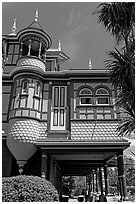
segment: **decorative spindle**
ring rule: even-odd
[[[38,14],[38,9],[36,9],[35,16],[35,21],[38,21],[38,16],[39,12]]]
[[[92,69],[92,61],[93,60],[89,59],[89,69]]]
[[[58,47],[58,51],[61,51],[61,40],[59,40]]]
[[[28,56],[30,56],[31,46],[31,38],[29,41],[29,47],[28,52]]]
[[[17,23],[15,18],[13,24],[11,31],[12,32],[8,35],[16,35],[17,26],[16,25]]]
[[[42,42],[40,42],[39,49],[39,59],[41,55],[41,52]]]

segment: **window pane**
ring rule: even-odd
[[[8,55],[8,59],[7,64],[11,64],[12,62],[12,55]]]
[[[92,99],[90,98],[85,97],[86,98],[82,97],[84,98],[81,98],[81,104],[92,104]]]
[[[62,110],[64,109],[60,110],[60,126],[64,126],[64,110]]]
[[[9,45],[8,52],[8,54],[13,54],[13,50],[14,46],[13,44],[11,45]]]
[[[14,54],[19,54],[19,45],[15,45],[14,50]]]
[[[109,104],[109,102],[108,97],[103,97],[105,98],[97,98],[97,104]]]
[[[65,106],[64,102],[65,104],[65,89],[66,88],[62,87],[60,89],[60,107],[64,107]]]
[[[16,64],[18,57],[18,55],[14,55],[13,58],[13,64]]]
[[[108,91],[106,89],[102,88],[101,87],[98,91],[97,89],[97,94],[101,95],[106,94],[104,95],[108,94]]]
[[[85,88],[81,90],[80,93],[80,94],[84,94],[85,95],[86,94],[91,95],[92,93],[90,89]]]
[[[58,126],[58,110],[54,110],[53,123],[54,126]]]
[[[54,107],[58,107],[59,95],[59,89],[60,88],[56,87],[54,89]]]
[[[28,83],[27,81],[23,81],[22,88],[22,93],[27,93],[27,89]]]

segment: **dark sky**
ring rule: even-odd
[[[2,2],[2,33],[6,34],[10,33],[13,22],[16,17],[17,21],[17,32],[22,29],[28,26],[34,20],[35,16],[35,11],[38,7],[39,12],[39,16],[38,21],[44,30],[51,36],[53,43],[51,48],[58,48],[58,41],[61,40],[62,44],[62,50],[71,58],[62,65],[62,69],[77,68],[88,68],[88,61],[90,57],[92,59],[93,67],[97,69],[105,69],[104,60],[108,59],[106,52],[113,49],[114,43],[114,38],[110,34],[105,31],[104,27],[97,22],[97,16],[92,14],[96,9],[100,2]]]

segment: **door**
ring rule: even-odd
[[[65,130],[66,128],[66,87],[64,86],[53,86],[52,92],[52,96],[51,111],[51,130]]]

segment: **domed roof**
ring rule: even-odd
[[[36,10],[35,19],[28,27],[18,32],[18,34],[17,34],[19,39],[21,39],[26,36],[36,36],[40,37],[45,44],[47,49],[49,49],[51,47],[52,41],[50,37],[42,28],[38,21],[38,10]]]

